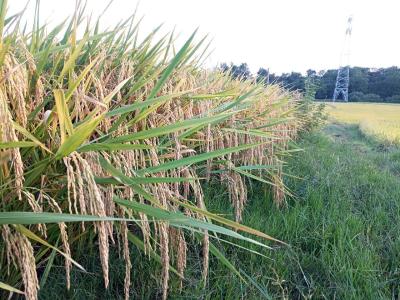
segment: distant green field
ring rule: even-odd
[[[398,144],[400,143],[400,104],[354,103],[332,103],[327,105],[329,114],[334,120],[345,123],[358,125],[362,133],[376,138],[382,140]]]

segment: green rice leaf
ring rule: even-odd
[[[26,137],[26,138],[30,140],[38,146],[40,147],[49,153],[53,154],[52,153],[52,151],[50,150],[41,142],[33,135],[29,132],[23,127],[18,124],[19,123],[13,122],[13,126],[15,130],[16,130]]]
[[[25,294],[24,292],[13,287],[5,283],[1,282],[0,283],[0,289],[2,289],[8,291],[12,293]]]
[[[103,217],[88,215],[62,214],[64,213],[50,213],[42,212],[44,213],[28,212],[13,212],[0,212],[0,225],[20,224],[25,225],[36,224],[57,223],[64,222],[64,223],[71,222],[81,222],[104,221],[128,221],[128,219],[109,217]]]
[[[132,134],[124,135],[119,137],[113,138],[108,140],[109,143],[122,142],[126,142],[130,141],[146,139],[163,135],[194,127],[205,126],[211,122],[220,121],[224,120],[231,115],[224,114],[215,116],[199,118],[186,120],[178,122],[168,125],[140,131]]]
[[[160,221],[167,221],[171,226],[187,228],[193,228],[218,233],[255,244],[259,246],[268,248],[267,246],[255,240],[246,237],[241,235],[236,232],[226,228],[196,219],[188,217],[180,212],[172,212],[161,208],[155,207],[145,204],[134,201],[123,200],[115,196],[114,197],[114,201],[118,204],[125,207],[129,208],[135,211],[143,213],[156,219]]]
[[[172,73],[175,68],[184,57],[197,31],[197,29],[190,37],[182,47],[171,61],[167,68],[165,70],[162,74],[160,79],[159,79],[154,87],[151,91],[147,99],[151,99],[155,97],[169,77]]]
[[[160,204],[154,196],[146,191],[135,182],[132,178],[125,175],[119,170],[114,167],[101,156],[99,158],[100,166],[101,164],[102,168],[109,172],[114,178],[116,180],[120,183],[125,184],[131,187],[136,193],[140,195],[145,199],[157,206],[161,206]]]
[[[73,93],[79,85],[81,82],[90,71],[97,62],[98,62],[99,58],[100,57],[97,57],[91,61],[80,74],[76,80],[71,83],[70,82],[69,88],[65,95],[65,102],[68,102]]]
[[[125,106],[117,108],[106,113],[106,116],[109,117],[128,113],[140,109],[145,108],[153,104],[161,104],[166,102],[172,99],[173,98],[181,96],[186,94],[189,92],[181,92],[183,93],[178,93],[166,95],[139,102],[136,102],[132,104]]]
[[[186,177],[177,177],[179,178],[171,177],[160,177],[156,176],[158,177],[127,177],[129,178],[129,182],[127,182],[125,178],[125,180],[120,180],[124,183],[128,185],[137,184],[148,184],[169,183],[176,183],[189,182],[193,181],[198,180],[198,178]],[[102,178],[96,177],[95,178],[96,183],[103,184],[110,184],[117,185],[121,183],[121,182],[116,179],[112,177],[106,177]]]
[[[237,275],[245,284],[246,282],[244,278],[243,278],[239,272],[235,267],[223,254],[214,244],[210,242],[209,247],[211,253],[224,265],[233,273]]]
[[[235,168],[244,171],[256,170],[275,169],[278,167],[274,165],[249,165],[245,166],[239,166]]]
[[[103,103],[107,105],[109,104],[112,99],[125,85],[133,76],[131,76],[122,81],[114,88],[112,92],[107,95],[103,100]]]
[[[56,159],[60,159],[68,155],[74,151],[89,137],[100,122],[105,116],[101,115],[92,119],[89,119],[77,127],[75,129],[73,135],[69,136],[61,145],[58,150],[55,156]]]
[[[254,179],[261,182],[271,185],[277,185],[272,182],[258,176],[252,174],[248,172],[247,172],[235,167],[232,167],[233,170],[239,173],[252,179]]]
[[[58,81],[59,82],[61,83],[64,76],[68,71],[72,70],[75,66],[76,61],[82,50],[84,46],[87,42],[89,37],[88,33],[85,33],[84,37],[82,39],[75,48],[68,59],[64,64],[63,68],[59,76]]]
[[[54,263],[55,256],[57,251],[54,249],[52,249],[52,251],[50,255],[44,271],[41,277],[40,282],[40,288],[42,289],[44,286],[46,282],[49,275],[51,269]],[[57,240],[55,247],[56,249],[58,246],[58,244],[59,240]]]
[[[57,113],[58,118],[59,122],[61,137],[61,142],[64,143],[64,142],[68,136],[72,136],[74,132],[74,130],[69,112],[65,99],[64,94],[65,93],[61,90],[58,89],[53,91],[54,95]]]
[[[201,214],[205,216],[222,224],[229,226],[234,229],[249,233],[253,235],[261,237],[265,239],[270,240],[284,244],[287,244],[285,243],[257,230],[244,225],[233,221],[222,217],[216,214],[214,214],[198,207],[187,203],[185,203],[175,198],[172,198],[171,201],[176,203],[186,208]]]
[[[140,170],[140,172],[136,172],[140,175],[143,174],[149,174],[169,170],[190,165],[210,159],[222,156],[228,154],[233,153],[252,148],[256,146],[261,145],[261,143],[257,143],[253,144],[250,144],[234,147],[216,150],[211,152],[206,153],[202,153],[197,155],[187,157],[177,160],[171,161],[155,166],[149,167],[145,169]]]
[[[0,149],[18,148],[30,147],[34,147],[38,145],[37,144],[33,142],[25,141],[16,141],[14,142],[6,142],[0,143]]]
[[[100,151],[114,151],[133,150],[144,150],[153,148],[153,147],[146,145],[141,144],[137,144],[107,143],[88,143],[90,144],[85,144],[76,149],[79,152]]]
[[[233,128],[222,128],[223,131],[232,132],[254,136],[266,138],[271,139],[280,139],[277,136],[272,134],[272,133],[259,130],[250,129],[248,130],[244,130]]]

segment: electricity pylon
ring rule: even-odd
[[[340,59],[340,66],[338,70],[335,88],[333,95],[333,101],[339,100],[342,95],[343,101],[348,102],[349,73],[349,69],[350,49],[350,41],[352,30],[352,22],[353,16],[349,16],[347,23],[347,27],[342,51]]]

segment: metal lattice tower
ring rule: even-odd
[[[350,39],[352,31],[352,16],[348,17],[346,33],[342,51],[340,59],[340,65],[337,76],[335,88],[333,95],[333,101],[339,100],[342,95],[343,101],[348,102],[349,73],[349,69],[350,49]]]

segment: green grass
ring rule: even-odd
[[[207,288],[203,289],[200,280],[201,266],[192,264],[187,270],[183,289],[181,293],[175,291],[170,294],[170,299],[280,299],[284,298],[293,299],[398,299],[400,290],[400,184],[400,148],[385,146],[363,136],[355,125],[330,124],[321,132],[306,135],[300,144],[304,151],[291,156],[286,172],[304,178],[300,180],[288,176],[286,182],[298,198],[291,199],[287,208],[278,210],[271,202],[268,190],[253,182],[248,186],[252,190],[244,215],[244,224],[265,231],[290,244],[290,247],[282,246],[263,252],[267,259],[235,247],[220,247],[237,268],[249,275],[256,284],[245,284],[213,257]],[[158,296],[157,280],[149,271],[151,262],[142,254],[133,252],[134,267],[132,296],[141,299],[152,299]],[[101,278],[79,277],[76,270],[73,274],[74,299],[95,299],[102,295]],[[212,183],[205,189],[209,210],[220,212],[233,218],[227,195],[218,183]],[[118,275],[123,287],[123,267],[119,272],[111,272],[111,290],[103,299],[123,298],[118,289]],[[53,295],[57,287],[54,282],[63,282],[61,267],[58,276],[50,276],[48,284]],[[200,250],[192,245],[189,251],[189,261],[199,261]],[[100,267],[93,263],[92,270],[100,272]],[[247,246],[259,252],[259,247]],[[40,299],[55,299],[49,295]],[[118,264],[113,264],[112,268],[118,268]],[[175,276],[173,285],[178,284]]]
[[[288,183],[299,196],[299,200],[292,203],[290,207],[275,218],[268,217],[265,225],[277,236],[291,244],[298,257],[297,262],[292,264],[286,263],[284,257],[290,256],[289,252],[276,252],[276,260],[269,269],[276,268],[280,277],[287,280],[287,288],[292,298],[296,298],[300,295],[313,295],[317,298],[360,299],[388,299],[398,294],[399,272],[400,239],[398,233],[400,229],[399,211],[400,205],[400,190],[398,172],[400,165],[398,158],[400,152],[397,148],[388,149],[363,137],[355,126],[329,125],[324,132],[308,137],[303,144],[305,151],[292,160],[291,173],[303,176],[303,181],[292,181]]]
[[[298,199],[290,201],[287,209],[277,210],[271,205],[264,205],[266,195],[260,193],[259,187],[255,186],[244,216],[244,223],[255,228],[266,230],[278,238],[289,243],[291,247],[278,248],[269,255],[271,259],[261,259],[257,256],[231,250],[228,256],[233,258],[239,268],[243,269],[268,291],[271,298],[304,299],[312,296],[316,299],[395,299],[399,296],[400,276],[400,187],[399,183],[400,167],[400,149],[393,147],[389,148],[373,141],[365,139],[356,126],[348,126],[331,124],[323,132],[307,135],[301,145],[305,150],[289,160],[289,173],[303,177],[303,180],[288,179],[287,184],[297,195]],[[211,298],[233,298],[256,299],[261,297],[257,288],[253,286],[242,286],[240,282],[221,268],[212,269],[207,294]],[[222,201],[213,201],[208,204],[209,209],[223,209]],[[214,188],[212,198],[222,194]]]

